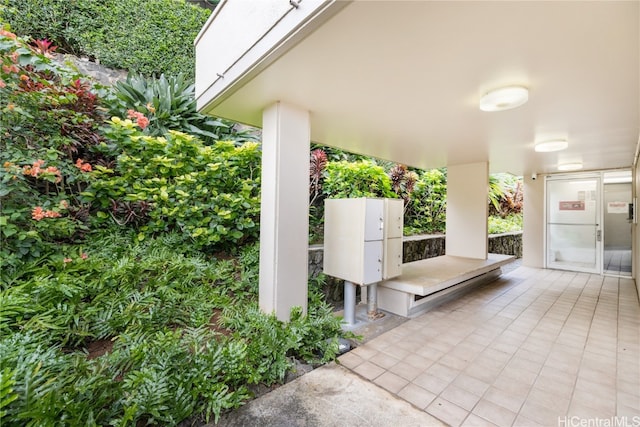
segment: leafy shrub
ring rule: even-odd
[[[176,130],[200,137],[204,141],[211,143],[220,140],[249,141],[255,141],[256,137],[248,131],[237,131],[235,123],[225,120],[217,119],[201,114],[197,110],[194,87],[182,74],[167,77],[163,74],[158,78],[147,78],[141,75],[135,77],[129,76],[125,82],[119,81],[113,86],[114,96],[107,99],[110,116],[126,117],[131,109],[149,117],[149,123],[146,127],[146,132],[154,136],[164,135],[169,130]]]
[[[150,0],[141,2],[137,0],[74,0],[1,0],[5,7],[0,13],[3,22],[8,22],[18,34],[31,36],[35,38],[48,38],[68,52],[90,56],[106,66],[124,69],[145,75],[176,74],[183,73],[191,79],[194,74],[194,52],[193,41],[210,14],[210,10],[187,4],[184,0]]]
[[[514,214],[508,215],[504,218],[500,216],[490,216],[488,222],[488,230],[489,234],[495,234],[511,232],[522,231],[523,227],[523,216],[520,212],[520,214]]]
[[[87,231],[86,224],[88,209],[79,196],[90,180],[92,164],[103,159],[90,151],[101,139],[98,129],[103,120],[99,98],[89,85],[71,71],[50,60],[45,43],[38,44],[40,53],[10,32],[0,29],[0,49],[2,65],[0,72],[0,104],[2,108],[0,127],[3,133],[0,139],[0,183],[0,224],[2,231],[0,238],[0,253],[5,268],[18,266],[20,262],[37,258],[52,250],[61,242],[77,241]]]
[[[237,261],[207,259],[188,247],[183,254],[178,232],[137,242],[134,235],[109,229],[89,240],[83,248],[84,257],[68,252],[76,246],[62,247],[60,256],[68,256],[69,262],[53,257],[24,269],[0,283],[0,406],[3,425],[107,425],[177,425],[188,418],[202,417],[204,421],[215,420],[225,411],[237,407],[250,396],[247,386],[259,382],[270,384],[281,381],[294,356],[312,362],[332,360],[337,353],[337,338],[342,335],[340,323],[312,285],[307,317],[294,308],[291,322],[284,323],[257,310],[257,293],[237,290],[255,282],[258,272],[257,245],[247,246]],[[105,354],[91,353],[91,345],[97,342],[111,343]],[[211,314],[224,307],[230,318],[217,323]]]
[[[232,142],[219,142],[208,147],[192,136],[170,130],[165,137],[154,137],[143,135],[132,121],[114,118],[106,132],[107,142],[98,147],[107,155],[117,155],[116,167],[112,169],[97,167],[92,186],[82,194],[102,208],[102,218],[112,217],[120,225],[139,226],[141,239],[147,234],[179,229],[191,238],[196,248],[230,248],[237,244],[255,239],[259,230],[260,189],[260,151],[257,143],[248,143],[236,148]]]
[[[443,169],[433,169],[419,173],[418,178],[414,186],[410,201],[405,207],[405,216],[404,220],[405,230],[405,234],[436,233],[445,231],[446,221],[446,175]]]
[[[489,211],[490,215],[496,215],[504,218],[510,215],[521,213],[523,208],[523,201],[522,179],[509,174],[492,174],[490,178],[489,203]]]
[[[324,179],[323,190],[325,197],[335,198],[358,197],[384,197],[397,198],[396,194],[391,190],[391,181],[389,177],[381,166],[376,165],[370,161],[362,161],[354,162],[341,161],[337,162],[329,162],[326,167],[326,175]]]

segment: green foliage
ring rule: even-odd
[[[488,222],[488,230],[489,234],[495,234],[511,232],[522,231],[523,227],[523,216],[521,212],[517,214],[512,214],[508,215],[504,218],[499,216],[490,216]]]
[[[410,201],[405,207],[405,216],[404,220],[405,230],[405,234],[434,233],[444,232],[446,224],[446,174],[444,170],[440,169],[433,169],[426,171],[420,172],[414,186]]]
[[[255,287],[258,267],[258,245],[246,246],[237,260],[210,260],[183,245],[179,233],[169,233],[137,243],[135,234],[109,229],[91,236],[80,255],[73,254],[74,246],[61,247],[59,252],[69,260],[49,258],[0,282],[0,365],[3,369],[0,379],[0,409],[3,413],[3,425],[119,425],[176,425],[196,415],[206,422],[216,421],[223,412],[237,407],[250,397],[247,386],[259,382],[271,384],[282,380],[294,356],[314,362],[333,360],[337,351],[337,337],[341,335],[340,322],[316,291],[318,285],[313,283],[306,317],[294,308],[291,322],[285,323],[258,311]],[[212,313],[226,307],[229,319],[219,323],[213,320]],[[98,342],[108,348],[105,354],[94,353],[91,349]]]
[[[193,41],[210,14],[209,10],[190,5],[183,0],[150,0],[142,2],[135,0],[1,0],[5,8],[0,13],[3,22],[8,22],[18,34],[50,39],[67,52],[89,56],[98,60],[104,65],[147,75],[176,74],[183,73],[191,79],[194,74],[194,52]]]
[[[114,97],[107,99],[110,116],[126,117],[130,110],[138,111],[149,118],[149,125],[145,129],[148,134],[155,136],[164,135],[169,130],[176,130],[197,136],[209,144],[219,140],[250,141],[255,141],[256,137],[247,131],[241,132],[236,130],[236,125],[232,122],[215,118],[201,114],[197,110],[194,87],[182,74],[167,77],[163,74],[158,78],[147,78],[141,75],[134,77],[130,75],[125,82],[117,82],[114,87]]]
[[[9,32],[0,29],[0,50],[2,61],[0,72],[0,127],[2,134],[0,141],[0,226],[2,230],[0,237],[0,253],[5,268],[16,268],[21,262],[35,259],[55,249],[59,243],[79,240],[86,231],[87,208],[79,196],[90,180],[91,163],[100,159],[93,156],[90,148],[101,140],[97,129],[103,119],[99,99],[90,86],[71,71],[55,63]]]
[[[95,182],[82,194],[103,209],[102,218],[112,217],[118,224],[139,226],[141,240],[145,235],[172,230],[180,230],[192,239],[196,248],[227,247],[255,239],[258,232],[259,213],[260,151],[257,143],[246,143],[236,148],[232,142],[218,142],[208,147],[192,136],[171,130],[165,137],[154,137],[143,135],[132,121],[114,118],[106,132],[107,142],[98,148],[109,156],[118,153],[115,169],[98,167],[95,173]]]
[[[523,206],[523,202],[522,179],[509,174],[490,174],[489,199],[489,211],[490,215],[495,215],[505,218],[510,215],[521,213]]]
[[[382,167],[375,164],[370,161],[361,161],[355,162],[339,161],[337,162],[329,162],[326,167],[326,175],[324,179],[323,190],[325,196],[331,198],[362,197],[382,197],[397,198],[396,194],[391,190],[391,180]]]

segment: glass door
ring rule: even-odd
[[[600,204],[601,174],[577,174],[573,176],[561,176],[549,177],[546,182],[546,204],[547,208],[546,239],[546,263],[548,268],[552,268],[601,274],[602,269],[601,254],[602,239],[600,221]]]

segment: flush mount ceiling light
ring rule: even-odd
[[[558,170],[561,171],[570,171],[579,170],[583,167],[582,163],[577,162],[575,163],[567,163],[558,165]]]
[[[510,86],[497,89],[489,92],[482,96],[480,100],[480,110],[489,112],[506,110],[515,108],[522,105],[528,101],[528,89],[520,86]]]
[[[547,141],[540,142],[535,144],[535,148],[534,148],[536,152],[551,152],[565,150],[568,146],[568,142],[565,140],[551,140]]]

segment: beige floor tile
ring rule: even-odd
[[[420,409],[425,409],[437,396],[437,395],[416,385],[412,383],[410,383],[397,393],[399,397],[409,402]]]
[[[444,399],[440,398],[436,398],[425,410],[426,412],[453,427],[456,427],[461,425],[468,415],[468,411]]]
[[[371,362],[367,361],[355,367],[354,372],[369,380],[373,380],[385,372],[385,370],[377,365],[376,365]]]
[[[384,388],[392,393],[397,393],[405,387],[410,382],[402,377],[390,372],[386,372],[378,376],[373,382]]]
[[[537,378],[537,373],[531,371],[518,368],[510,366],[504,368],[500,376],[505,376],[510,378],[517,382],[532,385]]]
[[[459,372],[463,371],[472,361],[463,359],[462,359],[450,353],[448,353],[439,359],[438,363],[439,363],[450,368],[458,371]]]
[[[365,360],[368,360],[375,355],[378,354],[378,351],[372,348],[365,345],[354,348],[351,352],[352,353],[360,357]]]
[[[577,417],[581,419],[594,419],[599,418],[603,419],[608,418],[615,416],[616,407],[609,409],[603,409],[599,407],[595,407],[589,404],[579,400],[576,400],[571,402],[567,415],[569,417]]]
[[[595,384],[598,384],[608,388],[615,389],[616,383],[616,370],[612,369],[611,371],[607,372],[603,370],[596,370],[596,367],[592,368],[586,367],[583,364],[578,372],[578,379],[579,381],[583,379]]]
[[[385,353],[381,352],[371,357],[369,361],[385,369],[388,369],[398,363],[401,360]]]
[[[390,346],[381,351],[382,352],[386,354],[396,358],[397,359],[402,359],[412,353],[402,348],[395,346]]]
[[[484,399],[481,399],[471,413],[486,419],[499,426],[510,426],[515,419],[516,413],[494,403]]]
[[[415,353],[427,359],[433,360],[437,360],[445,354],[446,353],[442,351],[435,348],[430,345],[428,342],[425,346],[417,350]]]
[[[454,385],[462,389],[481,397],[489,387],[489,384],[481,380],[461,372],[451,384]]]
[[[527,396],[527,392],[508,392],[493,386],[492,386],[484,393],[483,399],[487,400],[493,403],[501,406],[515,413],[518,413]]]
[[[633,422],[633,420],[638,420],[640,412],[637,408],[630,407],[620,403],[617,404],[616,416],[620,418],[626,417],[629,423]],[[638,422],[635,423],[638,424]]]
[[[522,382],[514,379],[506,375],[500,375],[491,385],[495,387],[506,392],[513,393],[519,395],[527,394],[533,386],[527,382]]]
[[[598,414],[604,417],[609,417],[615,415],[616,407],[616,401],[615,392],[609,396],[598,395],[600,391],[596,389],[588,390],[584,390],[576,388],[574,391],[571,402],[571,408],[581,407],[582,408],[588,408],[592,414]]]
[[[382,335],[375,338],[367,342],[366,345],[368,347],[375,350],[380,351],[392,345],[392,340],[389,339],[386,335]]]
[[[451,384],[446,388],[443,391],[440,396],[448,401],[453,403],[470,412],[476,404],[480,399],[480,396],[470,392]]]
[[[522,267],[499,280],[431,311],[375,339],[372,346],[364,345],[339,358],[340,363],[451,425],[486,426],[558,426],[558,419],[572,414],[583,419],[596,417],[629,416],[640,413],[640,313],[634,282],[580,273],[534,269]]]
[[[419,375],[423,373],[423,370],[403,361],[391,367],[388,371],[400,376],[410,381],[414,379]]]
[[[566,416],[566,412],[560,413],[550,408],[545,407],[527,400],[524,404],[519,414],[520,415],[541,425],[546,426],[558,426],[558,418]]]
[[[497,426],[489,421],[476,415],[472,413],[467,416],[467,417],[464,421],[461,426],[464,427],[500,427],[502,426]]]
[[[544,363],[529,360],[518,356],[514,356],[508,363],[505,368],[519,369],[529,371],[535,374],[539,373]]]
[[[425,372],[437,377],[449,383],[453,381],[457,376],[460,372],[460,371],[447,366],[443,364],[437,362],[427,369]]]
[[[365,360],[358,356],[358,355],[351,351],[344,354],[338,358],[339,363],[348,368],[353,369],[364,362]]]
[[[513,424],[514,427],[549,427],[548,425],[544,425],[527,418],[520,414],[519,413]],[[559,424],[555,424],[553,425],[557,425]]]
[[[422,371],[426,370],[430,366],[434,363],[434,360],[424,357],[416,353],[412,353],[405,357],[402,361],[409,364]]]
[[[503,368],[497,367],[492,367],[484,366],[478,363],[471,363],[463,372],[468,375],[489,384],[493,383],[499,376]]]
[[[425,372],[414,379],[412,382],[413,383],[433,393],[438,394],[440,393],[448,386],[449,382]]]
[[[539,389],[549,393],[553,393],[563,398],[570,399],[574,389],[574,383],[564,383],[562,382],[547,376],[538,376],[533,386],[537,389]]]
[[[529,402],[548,408],[558,414],[563,414],[567,412],[570,402],[569,398],[561,395],[561,394],[544,390],[534,387],[530,391],[526,399]]]
[[[623,392],[631,395],[640,397],[640,385],[637,381],[633,381],[629,378],[618,378],[617,381],[616,388],[618,392]]]
[[[605,384],[599,382],[595,382],[588,379],[580,375],[577,379],[575,387],[576,391],[580,390],[589,393],[595,397],[605,400],[609,399],[616,394],[616,389],[615,385]]]

